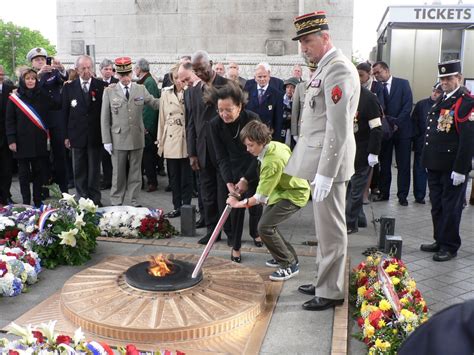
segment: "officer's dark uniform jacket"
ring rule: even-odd
[[[474,152],[474,99],[465,87],[461,86],[452,96],[445,100],[441,98],[432,106],[427,118],[427,127],[422,157],[423,166],[429,170],[440,171],[454,171],[461,174],[467,174],[471,169],[471,162]]]
[[[381,122],[381,118],[382,114],[376,95],[369,90],[361,86],[361,92],[358,107],[354,121],[354,130],[356,145],[355,170],[369,166],[368,165],[368,155],[370,154],[379,155],[381,147],[382,138],[383,134]]]

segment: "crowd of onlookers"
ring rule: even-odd
[[[55,181],[63,192],[75,187],[77,197],[88,197],[101,207],[101,191],[110,189],[111,205],[123,205],[128,192],[131,205],[139,206],[138,197],[140,188],[152,193],[158,189],[157,175],[168,176],[168,186],[163,188],[172,193],[173,210],[167,213],[168,218],[180,217],[180,206],[190,204],[193,197],[198,197],[200,217],[196,227],[207,227],[208,233],[198,242],[207,243],[230,194],[240,199],[258,194],[259,177],[253,175],[262,161],[252,156],[241,138],[242,130],[247,123],[256,119],[267,125],[272,141],[287,145],[290,153],[301,134],[300,125],[308,82],[302,79],[302,65],[294,65],[291,78],[283,80],[274,76],[268,63],[256,64],[253,78],[247,79],[240,76],[238,63],[213,63],[206,51],[198,51],[192,56],[183,56],[160,81],[151,75],[149,62],[141,57],[133,65],[130,58],[104,59],[99,66],[99,73],[94,73],[95,65],[89,56],[78,56],[74,69],[65,70],[61,62],[48,56],[44,48],[34,48],[27,54],[32,66],[23,68],[15,85],[5,79],[4,69],[0,66],[1,117],[0,134],[0,156],[2,163],[0,182],[0,205],[11,203],[10,187],[13,171],[17,168],[23,204],[41,205],[48,192],[43,186]],[[346,214],[348,234],[355,233],[367,224],[362,205],[366,202],[389,200],[393,158],[395,152],[397,172],[397,197],[400,205],[407,206],[411,175],[415,203],[424,204],[427,187],[427,174],[421,163],[427,112],[442,92],[439,83],[433,87],[430,97],[417,103],[414,110],[411,88],[407,80],[393,77],[387,64],[363,62],[357,65],[362,91],[354,126],[357,148],[355,172],[348,189]],[[233,211],[229,221],[224,227],[234,262],[241,260],[240,250],[245,212]],[[249,233],[257,247],[263,246],[257,227],[262,216],[262,200],[249,207]],[[307,62],[310,77],[318,69],[315,63]],[[469,203],[474,204],[472,194]]]

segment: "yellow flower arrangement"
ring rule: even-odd
[[[392,308],[390,304],[386,299],[382,299],[379,303],[379,308],[383,311],[387,311],[391,309]]]

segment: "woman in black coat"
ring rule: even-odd
[[[31,204],[30,180],[33,182],[33,204],[38,207],[42,204],[42,186],[47,182],[48,158],[49,154],[47,140],[47,133],[35,125],[17,105],[10,99],[7,105],[6,116],[6,132],[9,148],[13,152],[13,156],[18,160],[20,188],[24,204]],[[40,117],[44,123],[49,109],[54,106],[49,97],[42,93],[39,87],[36,72],[32,69],[27,69],[21,75],[17,95],[19,99],[31,107]]]
[[[205,100],[213,102],[217,108],[218,113],[210,122],[211,137],[216,154],[218,168],[230,194],[241,194],[242,198],[254,195],[258,182],[257,171],[258,167],[256,158],[247,152],[245,145],[241,142],[239,134],[243,127],[252,120],[259,120],[259,116],[251,111],[244,110],[245,96],[239,85],[231,81],[219,88],[212,87],[206,91]],[[233,209],[230,214],[232,233],[232,248],[231,260],[238,262],[242,261],[240,251],[243,228],[245,209]],[[262,213],[262,206],[258,205],[249,208],[249,233],[257,247],[262,247],[263,243],[258,235],[257,227]],[[248,182],[248,189],[244,194],[240,191],[236,191],[236,184],[241,180]]]

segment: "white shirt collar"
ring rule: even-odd
[[[322,63],[324,59],[334,52],[336,51],[336,47],[332,47],[330,50],[325,53],[319,62],[320,63]]]
[[[260,87],[257,83],[257,90],[263,89],[264,91],[264,92],[268,89],[269,83],[267,83],[267,85],[263,87]]]
[[[451,97],[455,93],[459,90],[460,86],[459,85],[456,89],[448,93],[446,93],[446,95],[445,99],[447,99]]]
[[[80,77],[81,85],[82,87],[84,84],[85,82],[89,88],[90,85],[91,83],[91,77],[90,79],[86,81],[81,78]]]
[[[266,144],[260,153],[257,157],[257,159],[261,162],[263,162],[263,159],[268,149],[268,143],[267,146]]]

